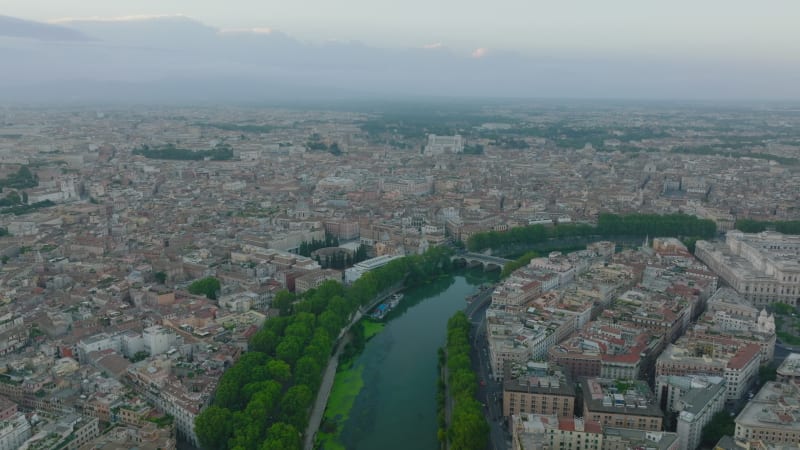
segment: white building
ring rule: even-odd
[[[350,284],[357,280],[365,273],[383,266],[396,259],[403,257],[403,255],[384,255],[378,257],[369,259],[358,263],[352,267],[345,270],[345,283]]]
[[[0,421],[0,450],[16,450],[20,448],[24,442],[28,440],[31,436],[31,427],[23,413],[15,413],[12,417]]]
[[[175,335],[165,328],[159,325],[154,325],[143,330],[143,338],[145,351],[146,351],[152,356],[161,354],[167,352],[176,342]]]
[[[797,305],[800,298],[800,236],[767,231],[755,234],[747,234],[740,231],[728,231],[724,245],[703,241],[697,241],[695,255],[707,265],[740,294],[757,306],[762,306],[777,302]]]
[[[133,358],[136,354],[145,350],[143,335],[134,331],[129,331],[121,335],[121,353],[129,358]]]
[[[428,134],[428,142],[424,150],[424,154],[427,156],[435,156],[445,154],[453,154],[462,153],[464,148],[464,141],[461,135],[447,136],[438,136],[434,134]]]
[[[93,352],[111,349],[118,353],[121,353],[121,339],[119,335],[110,335],[106,333],[99,333],[97,334],[80,340],[77,345],[78,354],[80,361],[86,361],[87,355]]]
[[[660,403],[664,408],[665,412],[678,412],[677,423],[677,430],[681,450],[695,450],[700,442],[702,430],[711,420],[716,413],[723,410],[726,398],[725,378],[717,376],[659,376],[656,381],[656,393]]]

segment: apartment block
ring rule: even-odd
[[[792,383],[767,382],[758,393],[745,407],[736,418],[735,439],[750,440],[757,439],[776,444],[797,444],[800,440],[800,387]]]
[[[800,263],[797,259],[800,255],[800,236],[790,235],[768,231],[752,234],[744,233],[740,231],[729,231],[726,235],[725,245],[698,240],[696,247],[696,256],[705,263],[740,294],[757,306],[762,306],[778,302],[798,306],[800,298]]]
[[[509,417],[515,414],[526,413],[552,415],[560,417],[572,417],[574,413],[575,390],[573,381],[569,378],[560,367],[551,365],[546,362],[530,362],[523,364],[508,362],[505,366],[505,374],[503,378],[503,416]]]

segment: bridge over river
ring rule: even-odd
[[[455,262],[460,262],[464,264],[468,267],[474,267],[481,266],[485,270],[492,270],[501,269],[508,263],[512,262],[512,260],[478,253],[471,253],[467,252],[454,255],[451,259]]]

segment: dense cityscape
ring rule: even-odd
[[[358,387],[338,410],[349,369],[401,317],[420,307],[441,277],[478,277],[452,307],[466,312],[431,327],[439,338],[415,350],[421,359],[439,360],[439,393],[412,408],[431,412],[440,448],[547,449],[790,449],[800,442],[800,326],[800,224],[800,115],[787,105],[687,105],[675,103],[494,102],[458,104],[344,103],[314,108],[250,106],[204,107],[8,107],[0,110],[0,287],[0,449],[365,448],[348,430],[347,415],[359,398]],[[434,390],[438,373],[430,370],[428,383]]]

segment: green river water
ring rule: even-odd
[[[387,315],[384,329],[368,341],[362,354],[356,358],[351,369],[360,374],[361,386],[346,417],[339,417],[335,436],[319,447],[364,450],[438,449],[436,407],[437,371],[437,348],[444,346],[447,320],[457,311],[466,308],[465,297],[477,291],[478,285],[497,277],[497,272],[487,274],[472,270],[436,280],[426,285],[407,289],[400,305]]]

